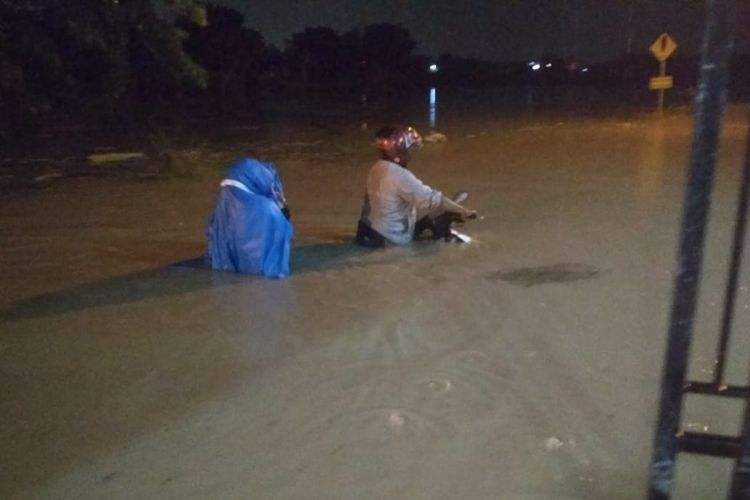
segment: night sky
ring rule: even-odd
[[[434,57],[446,52],[459,56],[498,61],[527,60],[548,53],[560,55],[572,54],[583,61],[597,61],[615,57],[627,51],[629,24],[632,28],[632,52],[644,51],[661,32],[666,31],[679,43],[678,51],[683,54],[693,54],[699,52],[703,29],[705,3],[701,0],[395,0],[216,0],[221,4],[237,9],[245,15],[246,25],[261,32],[268,43],[283,49],[285,39],[306,27],[325,26],[341,31],[381,22],[399,24],[409,30],[418,45],[417,52]],[[738,18],[738,45],[742,52],[750,52],[750,31],[745,23],[750,22],[750,2],[742,0],[735,3],[742,6]],[[632,23],[629,23],[629,9],[632,4]]]

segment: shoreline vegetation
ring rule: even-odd
[[[358,150],[353,144],[366,143],[372,128],[385,123],[410,122],[421,129],[441,129],[447,116],[478,110],[497,119],[512,122],[594,116],[633,117],[653,112],[655,97],[646,84],[659,66],[646,49],[608,61],[588,62],[569,54],[542,54],[533,61],[486,61],[443,54],[435,59],[418,53],[419,42],[400,24],[375,24],[343,32],[326,27],[308,28],[289,37],[282,50],[266,42],[238,11],[223,6],[189,0],[173,3],[165,10],[150,2],[94,2],[86,9],[59,9],[52,2],[0,0],[0,185],[0,191],[45,187],[68,176],[120,175],[141,180],[214,174],[218,165],[239,154],[250,154],[277,162],[289,157],[323,161],[344,159]],[[677,53],[668,63],[676,85],[665,97],[669,112],[678,113],[692,105],[700,62],[697,56]],[[747,103],[750,86],[750,54],[734,55],[729,100]],[[437,124],[427,122],[429,89],[437,89]]]

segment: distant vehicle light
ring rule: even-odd
[[[541,65],[538,63],[534,63],[531,67],[533,71],[537,71],[541,69]]]
[[[429,67],[429,71],[434,73],[437,72],[438,72],[438,68],[437,64],[431,64]]]
[[[589,70],[589,68],[587,67],[585,67],[580,70],[583,72],[588,72]]]
[[[527,64],[529,65],[527,66],[532,67],[537,64],[536,62],[532,61]]]
[[[550,63],[546,63],[545,66],[547,68],[551,68],[552,66],[552,64]]]

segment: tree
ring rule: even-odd
[[[424,69],[419,66],[420,59],[413,54],[416,44],[407,30],[400,26],[391,24],[377,24],[366,27],[362,38],[362,55],[365,66],[365,80],[371,94],[381,94],[392,95],[401,93],[414,87],[421,82]]]
[[[303,32],[294,34],[287,43],[285,52],[291,79],[299,79],[305,88],[311,85],[317,86],[334,82],[343,63],[340,59],[341,51],[341,42],[338,33],[330,28],[322,27],[308,28]]]
[[[138,77],[144,66],[159,73],[145,80],[153,82],[160,79],[200,86],[206,85],[206,73],[186,55],[182,47],[185,32],[174,25],[175,17],[186,17],[198,23],[205,23],[204,8],[193,0],[0,0],[0,62],[21,76],[12,93],[0,86],[3,97],[11,97],[22,113],[30,102],[43,102],[50,109],[65,108],[93,101],[104,104],[112,114],[131,113],[133,96],[144,79]]]
[[[206,24],[201,26],[191,23],[186,25],[189,36],[185,43],[186,50],[199,64],[207,70],[209,77],[207,90],[220,109],[227,110],[242,106],[257,96],[259,76],[267,69],[269,54],[262,35],[256,31],[245,28],[243,15],[232,9],[210,4],[206,4]]]
[[[416,45],[408,31],[399,25],[387,24],[376,24],[365,27],[362,41],[364,57],[371,66],[380,67],[404,67],[408,64]]]

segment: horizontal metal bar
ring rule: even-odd
[[[688,382],[683,389],[683,393],[689,393],[720,396],[737,398],[750,399],[750,387],[744,386],[737,386],[721,384],[717,384],[709,382]]]
[[[683,452],[729,458],[734,458],[738,457],[741,449],[741,439],[738,437],[727,436],[714,434],[685,432],[677,436],[677,443],[679,451]]]

